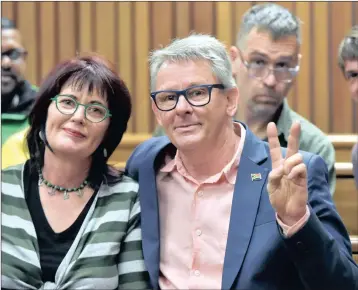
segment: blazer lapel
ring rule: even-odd
[[[230,289],[234,281],[240,270],[248,248],[253,231],[262,192],[268,173],[268,169],[258,164],[268,157],[263,142],[255,137],[246,126],[246,138],[242,155],[240,161],[234,192],[226,250],[224,264],[222,284],[222,289]]]
[[[158,281],[159,277],[160,249],[159,214],[159,209],[157,193],[156,178],[156,173],[155,162],[159,153],[170,141],[164,140],[155,150],[154,152],[148,152],[148,159],[143,162],[139,172],[139,190],[141,209],[142,240],[145,263],[150,276],[151,282],[154,289],[159,289]]]

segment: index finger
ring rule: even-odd
[[[278,137],[278,132],[275,123],[271,122],[267,125],[267,134],[270,151],[272,166],[273,169],[278,168],[282,163],[283,158],[282,155],[281,148]]]
[[[286,159],[291,156],[297,153],[298,153],[299,148],[299,144],[301,131],[301,127],[299,122],[295,122],[291,127],[290,132],[288,139],[287,151],[286,155]]]

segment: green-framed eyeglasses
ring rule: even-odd
[[[100,104],[95,103],[87,104],[82,104],[77,101],[74,96],[65,94],[56,95],[56,96],[50,99],[56,102],[56,107],[61,114],[69,115],[73,115],[77,110],[79,106],[85,107],[85,118],[93,123],[97,123],[101,122],[107,118],[112,116],[107,108]]]

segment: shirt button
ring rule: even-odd
[[[195,270],[194,272],[195,276],[200,276],[200,271],[199,270]]]
[[[197,229],[196,232],[197,236],[200,236],[202,233],[203,232],[199,229]]]
[[[202,197],[203,196],[203,192],[201,191],[199,191],[198,194],[199,197]]]

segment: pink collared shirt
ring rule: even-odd
[[[160,272],[159,285],[161,289],[221,289],[223,267],[227,240],[233,195],[239,163],[245,140],[246,130],[241,124],[235,123],[235,133],[239,136],[237,150],[230,162],[218,173],[201,182],[196,181],[186,170],[178,154],[173,159],[167,156],[165,164],[158,173],[157,179],[160,219]],[[290,228],[277,219],[285,234],[292,234],[300,228],[308,218],[307,214],[300,222]]]

